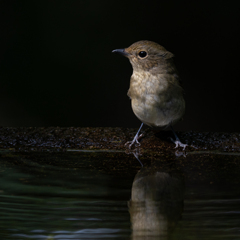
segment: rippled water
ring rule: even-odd
[[[92,154],[84,153],[21,153],[2,152],[0,156],[0,239],[155,239],[240,239],[240,192],[239,184],[240,158],[235,156],[215,155],[204,154],[197,157],[193,155],[179,158],[172,157],[168,159],[147,160],[146,156],[142,160],[144,165],[143,169],[135,158],[125,160],[123,153],[112,153],[108,155],[99,153]]]

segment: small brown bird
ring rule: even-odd
[[[174,55],[163,47],[155,42],[145,40],[143,41],[139,41],[124,49],[117,49],[112,51],[112,52],[121,54],[129,59],[133,69],[133,73],[130,82],[130,87],[127,94],[130,98],[133,111],[142,123],[133,141],[125,143],[129,145],[129,149],[134,143],[141,145],[138,141],[140,131],[143,125],[143,123],[151,127],[158,128],[167,127],[171,127],[172,130],[176,139],[175,141],[176,147],[180,146],[184,148],[188,145],[180,142],[180,141],[173,129],[172,125],[179,121],[183,117],[185,110],[185,101],[183,95],[183,90],[180,84],[178,74],[173,61]]]

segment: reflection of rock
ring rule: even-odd
[[[184,185],[183,181],[180,177],[172,176],[168,173],[165,172],[151,171],[151,169],[146,169],[142,168],[135,177],[132,187],[132,194],[131,199],[129,202],[129,209],[133,232],[133,238],[143,236],[141,237],[154,236],[158,236],[167,237],[168,233],[173,230],[181,216],[183,209]]]

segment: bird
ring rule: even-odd
[[[186,148],[187,144],[183,144],[179,139],[172,126],[173,125],[182,119],[185,111],[185,104],[184,93],[178,73],[173,61],[174,54],[168,51],[162,46],[155,42],[147,40],[142,40],[132,44],[128,48],[116,49],[111,52],[118,53],[128,58],[133,68],[133,72],[130,81],[130,86],[127,94],[131,100],[132,110],[136,116],[142,123],[133,140],[126,143],[125,145],[129,145],[129,150],[134,144],[140,146],[138,139],[140,138],[139,134],[143,125],[144,124],[153,128],[165,128],[170,127],[175,137],[175,140],[171,139],[175,144],[175,148],[180,147]]]

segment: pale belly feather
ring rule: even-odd
[[[181,88],[177,85],[169,85],[167,81],[166,82],[164,78],[161,82],[158,75],[158,78],[149,80],[143,79],[141,82],[141,87],[135,85],[134,82],[131,85],[135,94],[132,97],[131,102],[133,111],[136,116],[144,123],[152,127],[163,127],[176,122],[183,116],[185,108],[185,102],[182,93]],[[134,87],[136,87],[137,91],[134,91]]]

